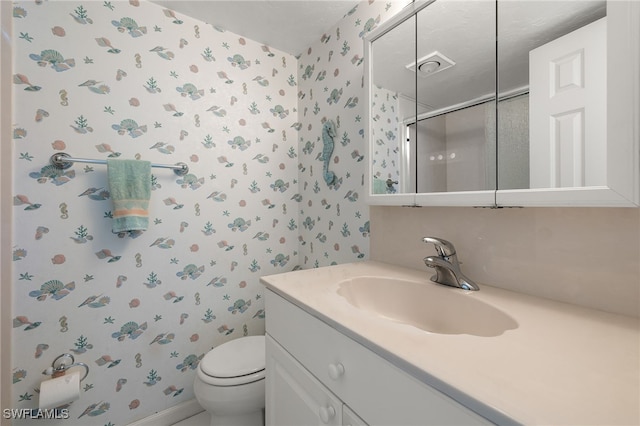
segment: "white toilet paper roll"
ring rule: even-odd
[[[39,409],[47,409],[56,408],[76,400],[80,397],[80,371],[72,371],[60,377],[43,381],[40,386]]]

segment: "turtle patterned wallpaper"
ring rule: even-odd
[[[298,262],[299,211],[298,170],[297,58],[145,1],[78,1],[20,2],[13,3],[14,46],[13,95],[14,192],[13,371],[13,408],[37,408],[42,372],[59,355],[68,351],[91,368],[81,387],[81,399],[70,405],[70,419],[63,424],[123,425],[193,398],[192,384],[198,362],[210,348],[238,336],[264,333],[263,289],[258,277],[293,269]],[[105,165],[76,163],[62,172],[48,165],[49,156],[60,151],[82,159],[135,158],[161,163],[187,162],[191,172],[181,178],[168,169],[152,168],[149,230],[129,235],[111,233],[111,203]],[[342,217],[352,223],[354,213],[346,208]],[[365,216],[350,226],[365,226]]]
[[[300,264],[306,268],[357,261],[368,258],[369,240],[369,207],[363,202],[366,159],[365,155],[364,70],[364,46],[363,37],[412,1],[389,1],[362,1],[318,41],[301,54],[298,60],[298,113],[301,126],[299,134],[299,166],[300,192],[303,196],[300,206]],[[335,127],[334,136],[328,137],[322,133],[328,127]],[[329,184],[325,178],[325,167],[333,174]],[[332,140],[333,150],[327,149],[326,140]]]

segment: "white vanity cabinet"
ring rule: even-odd
[[[362,419],[323,385],[270,336],[266,335],[267,367],[269,373],[269,380],[267,380],[267,407],[266,425],[289,425],[293,426],[302,425],[331,425],[354,426],[368,426]]]
[[[457,402],[408,374],[388,361],[272,291],[268,289],[266,297],[266,309],[269,313],[266,321],[267,341],[266,402],[266,422],[268,426],[327,424],[335,425],[348,424],[355,426],[364,424],[409,425],[449,424],[460,425],[492,424],[490,422]]]
[[[267,383],[267,401],[266,424],[271,425],[342,425],[342,402],[314,377],[270,336],[267,334],[267,369],[269,376]]]
[[[266,425],[333,425],[338,426],[342,425],[342,402],[317,380],[282,347],[272,337],[266,335],[266,365],[268,376],[266,387]]]
[[[366,422],[360,418],[357,414],[346,405],[343,405],[343,426],[368,426]]]

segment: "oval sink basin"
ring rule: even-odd
[[[432,333],[445,334],[464,334],[489,337],[498,336],[508,330],[517,328],[518,324],[513,318],[496,308],[475,297],[476,293],[428,282],[413,281],[383,277],[363,276],[340,282],[337,293],[355,307],[399,323],[407,324]]]

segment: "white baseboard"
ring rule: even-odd
[[[162,411],[146,417],[142,419],[129,424],[129,426],[170,426],[176,423],[193,416],[203,411],[204,411],[195,398],[194,398]]]

